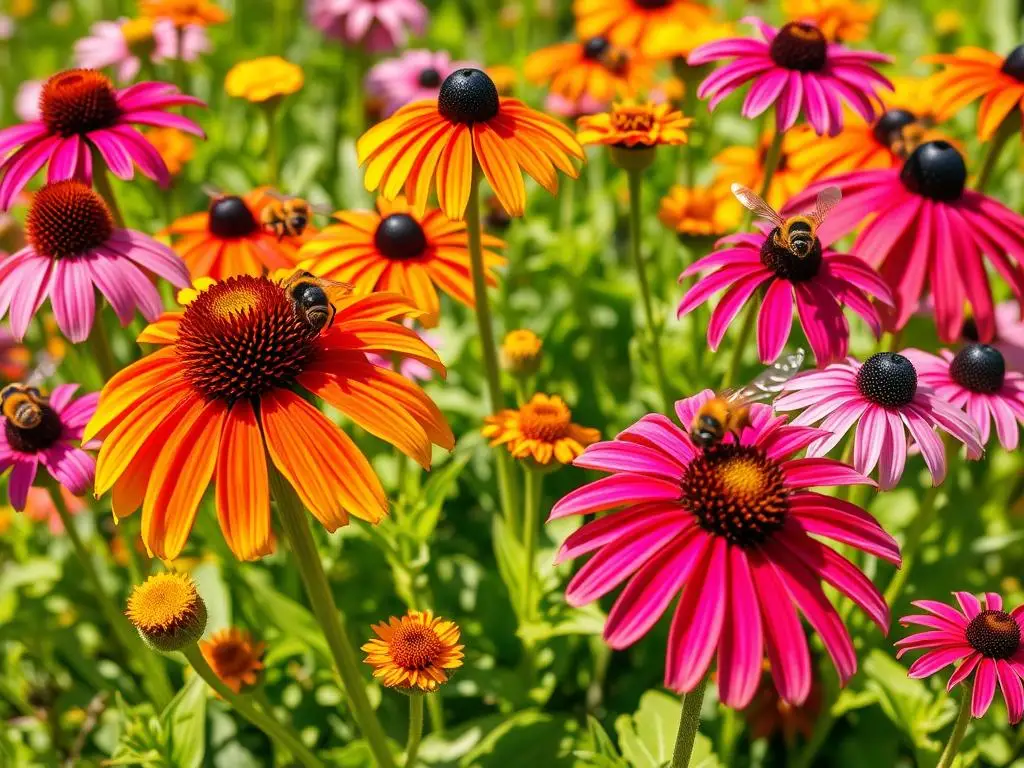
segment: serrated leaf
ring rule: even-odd
[[[172,761],[176,768],[198,768],[202,766],[205,753],[207,688],[205,682],[197,676],[193,676],[171,702],[162,714],[161,719],[169,735]]]

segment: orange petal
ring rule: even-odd
[[[344,301],[337,302],[335,306],[337,310],[332,328],[339,328],[350,322],[368,320],[377,320],[382,321],[403,318],[411,314],[416,315],[419,311],[408,297],[398,294],[383,292],[362,296],[354,296]]]
[[[124,414],[134,409],[137,402],[151,392],[155,387],[168,384],[170,379],[180,380],[177,374],[179,370],[176,353],[173,347],[164,347],[121,370],[111,378],[103,388],[97,409],[84,430],[82,441],[87,442],[102,434],[114,422]]]
[[[495,194],[510,216],[521,217],[525,211],[526,192],[523,178],[511,149],[505,145],[500,135],[486,123],[476,123],[473,127],[474,150],[477,161]]]
[[[184,312],[164,312],[158,320],[150,324],[141,332],[136,341],[140,343],[147,343],[165,345],[177,342],[178,326]]]
[[[216,507],[221,529],[232,552],[241,560],[256,559],[272,552],[268,472],[263,437],[250,400],[242,399],[232,406],[224,426],[216,468]]]
[[[419,360],[446,377],[446,369],[434,350],[425,343],[413,330],[392,322],[370,321],[354,321],[346,323],[320,339],[324,343],[325,351],[333,350],[371,352],[386,355],[394,353]]]
[[[459,125],[449,139],[439,159],[436,174],[437,194],[439,205],[448,218],[461,220],[464,216],[470,195],[473,173],[473,145],[471,129],[464,125]],[[417,203],[424,202],[417,199]]]

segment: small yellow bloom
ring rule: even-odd
[[[35,11],[36,5],[35,0],[12,0],[9,6],[9,12],[11,16],[17,19],[29,17]]]
[[[207,0],[139,0],[139,10],[142,16],[155,19],[167,18],[173,21],[176,26],[181,27],[192,25],[204,26],[223,23],[228,19],[227,13],[219,6]]]
[[[734,229],[739,225],[741,217],[740,209],[735,205],[731,197],[726,197],[721,188],[696,187],[688,188],[675,185],[661,201],[658,217],[663,224],[681,235],[699,237],[720,236]]]
[[[295,93],[302,88],[304,81],[303,71],[300,67],[277,56],[268,56],[237,63],[228,72],[225,81],[225,89],[229,95],[257,103]]]
[[[649,56],[654,59],[685,58],[695,49],[699,46],[719,40],[737,36],[737,31],[735,25],[729,22],[721,22],[709,20],[695,26],[684,35],[659,35],[649,47]]]
[[[388,621],[372,626],[376,636],[361,647],[368,655],[364,661],[374,668],[373,674],[384,686],[409,690],[414,689],[431,692],[449,680],[449,671],[463,666],[463,645],[458,644],[461,630],[455,622],[433,616],[432,611],[409,611],[405,617],[391,617]]]
[[[572,422],[572,413],[561,397],[538,393],[518,409],[508,409],[486,418],[482,434],[490,440],[492,446],[505,445],[513,457],[523,459],[530,458],[538,464],[547,465],[553,461],[563,464],[569,464],[583,452],[584,448],[600,439],[600,433],[595,429],[582,427]]]
[[[499,95],[508,96],[514,91],[518,78],[517,72],[513,67],[505,65],[494,65],[496,66],[487,67],[485,71],[495,85]]]
[[[177,129],[160,127],[151,129],[145,133],[149,141],[157,150],[172,176],[179,174],[186,163],[190,161],[194,155],[194,142],[190,136]]]
[[[958,33],[963,29],[965,22],[962,13],[954,9],[945,9],[938,12],[935,16],[933,22],[933,27],[936,34],[941,37],[951,36]]]
[[[258,679],[258,674],[264,667],[262,659],[266,644],[254,641],[250,633],[233,627],[212,634],[208,640],[201,641],[199,645],[201,653],[222,682],[235,693],[239,693],[243,688],[255,685]]]
[[[540,365],[543,342],[533,331],[526,329],[520,329],[509,332],[503,341],[501,349],[501,358],[503,367],[515,376],[529,376],[536,372]]]
[[[581,117],[578,122],[577,140],[582,144],[602,144],[628,148],[640,148],[667,145],[685,144],[688,140],[686,130],[693,122],[691,118],[686,118],[669,104],[662,104],[621,102],[614,104],[609,112]]]
[[[135,19],[130,19],[121,24],[120,30],[128,46],[132,51],[139,52],[147,50],[155,43],[153,33],[155,20],[147,17],[142,17]]]
[[[783,0],[783,10],[789,20],[806,21],[815,24],[830,41],[856,42],[866,38],[872,22],[878,11],[877,5],[872,2],[865,3],[860,0]]]
[[[197,641],[206,629],[207,609],[192,579],[185,573],[167,572],[151,576],[142,584],[135,587],[129,598],[126,614],[147,644],[157,650],[168,652],[179,650]]]

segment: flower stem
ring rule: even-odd
[[[354,717],[380,768],[394,768],[394,763],[385,734],[367,696],[355,651],[345,631],[342,614],[336,606],[302,505],[290,484],[275,471],[271,472],[272,493],[293,558],[303,580],[312,609],[323,631],[343,685],[348,695]]]
[[[410,706],[408,739],[406,748],[405,767],[410,768],[415,765],[423,730],[423,715],[424,707],[423,700],[429,694],[411,694],[409,698]]]
[[[193,643],[181,650],[183,654],[197,674],[243,717],[274,741],[286,748],[297,761],[307,768],[322,768],[323,764],[308,750],[291,730],[267,714],[254,707],[247,697],[233,692],[212,670],[200,651],[197,644]]]
[[[950,768],[959,752],[960,745],[966,733],[971,717],[971,696],[965,687],[962,695],[959,712],[949,739],[942,753],[936,768]]]
[[[525,478],[524,483],[523,559],[524,577],[521,617],[522,621],[529,621],[534,614],[533,595],[533,587],[535,579],[534,566],[536,555],[540,505],[542,494],[543,474],[527,465],[524,469]]]
[[[267,125],[267,175],[269,186],[276,187],[280,184],[280,157],[278,112],[279,98],[274,97],[263,105],[265,118]]]
[[[755,301],[750,300],[744,310],[742,325],[738,336],[735,341],[731,356],[730,355],[728,366],[722,380],[721,389],[730,388],[734,383],[742,361],[743,353],[753,332],[757,315],[757,305]]]
[[[651,294],[641,247],[641,214],[642,170],[628,169],[629,209],[630,250],[637,274],[650,338],[650,348],[658,385],[663,401],[663,406],[666,412],[672,412],[673,400],[665,372],[660,343],[660,329],[656,321]]]
[[[432,732],[437,735],[443,734],[445,728],[445,724],[443,704],[440,696],[429,696],[427,703],[427,708],[430,719]]]
[[[977,177],[974,183],[975,189],[980,192],[984,192],[1003,150],[1011,136],[1018,134],[1020,127],[1020,119],[1014,114],[1004,119],[989,142]]]
[[[762,198],[767,198],[773,178],[778,168],[782,152],[782,147],[785,133],[776,131],[768,150],[765,158],[764,177],[759,193]],[[752,220],[753,212],[748,209],[744,229],[748,228]]]
[[[671,768],[688,768],[696,736],[700,722],[700,714],[707,685],[708,678],[706,674],[694,690],[684,695],[682,705],[682,710],[671,763]]]
[[[104,383],[109,380],[118,372],[119,368],[113,355],[102,319],[102,314],[98,314],[96,318],[88,339],[89,345]]]
[[[125,227],[125,222],[109,179],[108,171],[103,163],[102,158],[94,159],[93,166],[95,170],[93,175],[93,179],[96,191],[103,199],[109,208],[117,228],[122,229]]]

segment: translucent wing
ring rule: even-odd
[[[745,207],[753,212],[758,216],[770,221],[774,225],[778,227],[784,225],[784,219],[769,205],[757,194],[748,188],[737,183],[731,184],[731,190],[734,195],[741,203]]]
[[[282,284],[283,288],[287,291],[301,281],[312,283],[321,287],[332,301],[347,296],[352,293],[354,287],[351,283],[331,280],[324,278],[318,277],[307,271],[303,270],[298,270]]]
[[[266,190],[265,194],[270,197],[281,202],[284,202],[291,199],[294,199],[294,196],[284,194],[277,190],[271,189],[270,190]]]
[[[286,202],[290,200],[296,200],[303,199],[295,195],[287,195],[277,190],[272,189],[265,192],[266,195],[280,202]],[[326,206],[318,204],[314,204],[306,200],[305,202],[311,211],[323,215],[328,215],[332,212],[330,208]]]
[[[60,362],[57,358],[45,351],[39,354],[36,366],[25,380],[25,385],[30,386],[39,387],[43,382],[55,374]]]
[[[814,210],[809,215],[815,225],[820,225],[831,210],[839,203],[842,198],[841,190],[835,186],[831,186],[824,189],[818,194]]]
[[[766,369],[749,384],[728,395],[728,400],[732,402],[740,401],[749,403],[769,399],[780,392],[783,385],[797,373],[801,368],[805,358],[805,350],[797,349],[795,353],[784,357],[773,365]]]

